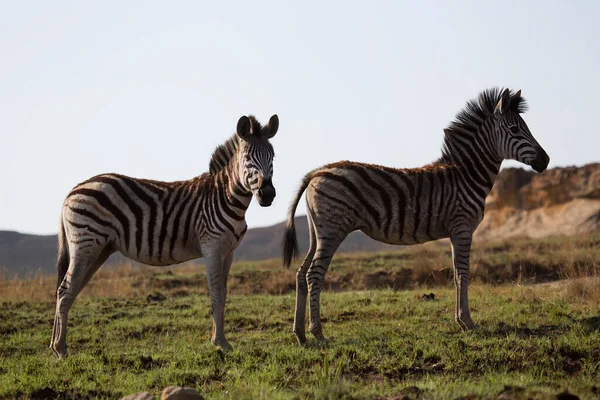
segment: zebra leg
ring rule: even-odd
[[[223,265],[223,283],[224,303],[224,307],[225,305],[227,294],[227,289],[228,277],[230,270],[234,254],[234,253],[233,249],[225,259],[224,258]]]
[[[52,339],[51,340],[51,347],[55,354],[60,359],[67,356],[66,341],[68,313],[76,298],[87,281],[91,278],[93,267],[94,267],[95,257],[84,256],[82,257],[74,254],[71,259],[67,272],[62,282],[57,291],[57,300]]]
[[[224,317],[225,295],[224,291],[225,287],[223,265],[224,261],[223,254],[219,246],[211,246],[207,248],[203,245],[202,252],[205,258],[206,266],[206,270],[209,288],[211,303],[211,307],[213,318],[213,325],[211,341],[214,345],[220,347],[224,350],[228,351],[233,349],[226,339],[224,332]]]
[[[306,276],[308,283],[308,291],[310,299],[310,319],[309,330],[314,337],[320,342],[324,342],[325,338],[322,332],[320,313],[320,294],[323,284],[325,276],[332,258],[343,239],[333,238],[321,236],[317,233],[317,244],[315,254]]]
[[[315,254],[316,246],[316,241],[314,225],[309,211],[307,215],[309,231],[309,248],[306,256],[301,266],[296,273],[296,297],[295,314],[293,330],[299,344],[302,345],[306,343],[305,326],[306,303],[308,291],[307,276],[307,272]]]
[[[99,269],[114,251],[106,246],[104,249],[96,259],[93,263],[91,268],[89,268],[87,272],[79,289],[78,293],[88,284],[92,277]]]
[[[233,249],[223,262],[222,271],[222,287],[223,299],[222,306],[223,320],[224,318],[224,311],[226,303],[227,293],[227,287],[228,277],[233,258]],[[216,337],[216,333],[217,329],[215,321],[213,319],[213,323],[212,338]]]
[[[463,330],[469,330],[477,328],[471,318],[468,302],[468,286],[470,278],[469,262],[470,258],[470,252],[472,240],[472,234],[462,234],[451,237],[454,272],[454,279],[456,290],[456,299],[455,320],[460,325]]]

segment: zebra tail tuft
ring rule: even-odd
[[[58,243],[57,268],[58,277],[57,284],[57,291],[60,286],[65,276],[69,266],[69,260],[70,256],[66,237],[66,233],[63,224],[62,215],[59,226]]]
[[[311,179],[310,174],[305,176],[297,193],[295,198],[290,206],[288,213],[287,225],[285,230],[283,244],[283,263],[286,268],[290,266],[293,260],[296,258],[299,251],[294,218],[297,206],[303,193],[306,189]]]

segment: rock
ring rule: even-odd
[[[178,386],[170,386],[165,388],[161,394],[161,400],[204,400],[204,397],[194,389],[190,388],[186,388]]]
[[[568,390],[566,390],[556,395],[556,399],[559,400],[579,400],[579,397],[576,395],[568,392]]]
[[[600,200],[600,163],[594,163],[579,167],[556,168],[548,170],[541,174],[517,168],[508,168],[501,171],[486,201],[486,209],[516,208],[522,210],[530,210],[541,207],[549,207],[555,205],[563,204],[575,199],[593,199]]]
[[[151,393],[147,392],[141,392],[133,394],[132,394],[122,397],[121,400],[154,400],[154,398]]]
[[[537,238],[552,235],[568,235],[583,234],[600,230],[600,162],[579,167],[554,168],[541,174],[518,168],[508,168],[501,171],[490,193],[486,199],[486,208],[485,217],[475,233],[476,239],[502,239],[518,236]]]

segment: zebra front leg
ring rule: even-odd
[[[227,289],[228,277],[230,270],[234,254],[232,249],[225,258],[223,262],[222,271],[222,304],[223,326],[224,324],[224,316],[226,303],[227,293]],[[213,344],[215,339],[217,336],[217,325],[214,319],[212,332]],[[219,345],[225,350],[231,350],[232,348],[225,339],[226,345]],[[224,331],[224,325],[222,329]]]
[[[230,270],[234,254],[233,249],[225,259],[224,258],[223,265],[223,286],[224,302],[224,306],[225,306],[227,295],[227,289],[228,277]]]
[[[472,234],[463,234],[451,236],[451,238],[454,272],[454,279],[456,290],[456,299],[455,320],[460,325],[463,330],[471,330],[477,328],[472,319],[470,313],[468,302],[468,288],[470,277],[470,252],[472,240]]]
[[[206,249],[203,246],[202,251],[204,255],[206,264],[206,271],[209,288],[211,303],[211,308],[213,319],[213,327],[211,341],[213,345],[217,346],[226,351],[232,350],[231,346],[227,341],[225,337],[224,330],[225,286],[224,282],[223,265],[224,260],[222,254],[221,249],[217,247]]]

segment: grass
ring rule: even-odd
[[[583,236],[512,240],[492,243],[476,243],[472,249],[471,263],[472,281],[496,285],[510,283],[527,284],[554,281],[560,279],[600,275],[600,233]],[[335,256],[325,281],[325,289],[331,291],[366,290],[391,288],[395,290],[442,286],[452,287],[451,248],[447,239],[419,246],[411,246],[388,252],[340,254]],[[208,290],[204,267],[193,265],[166,267],[140,267],[124,265],[119,267],[102,268],[81,293],[80,297],[137,298],[156,292],[169,296],[183,296],[196,293],[207,294]],[[283,269],[280,260],[268,260],[257,262],[239,262],[232,265],[227,291],[233,294],[282,294],[295,292],[295,268]],[[22,279],[0,274],[0,300],[25,301],[54,301],[56,276],[38,275]]]
[[[293,272],[280,269],[276,262],[238,264],[233,267],[226,313],[227,336],[234,349],[230,354],[221,352],[209,343],[212,322],[203,274],[192,266],[163,270],[126,267],[102,270],[85,289],[70,313],[68,342],[70,357],[58,362],[48,348],[54,312],[52,296],[42,291],[53,292],[54,278],[39,277],[19,282],[5,278],[0,287],[0,397],[9,398],[48,395],[64,398],[112,398],[147,390],[157,396],[166,385],[192,386],[210,399],[326,399],[429,398],[438,399],[455,398],[553,398],[565,389],[585,399],[600,397],[600,279],[593,277],[598,268],[598,237],[587,237],[481,244],[474,249],[473,261],[478,271],[470,292],[472,314],[480,329],[473,332],[461,332],[453,320],[454,292],[444,279],[432,280],[431,274],[449,264],[447,245],[431,245],[382,254],[339,255],[329,272],[339,287],[331,286],[322,296],[324,331],[329,340],[323,348],[311,339],[306,347],[298,347],[292,332],[294,296],[286,286],[293,282]],[[484,263],[493,266],[504,265],[504,273],[482,274]],[[159,291],[166,299],[152,302],[145,296]],[[401,270],[409,284],[392,284]],[[435,292],[435,300],[421,300],[422,293]]]

